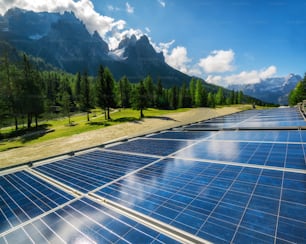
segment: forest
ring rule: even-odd
[[[290,92],[289,97],[289,105],[292,106],[293,106],[303,101],[304,100],[306,100],[306,72],[304,75],[304,78],[296,84],[295,88]]]
[[[90,77],[86,71],[81,71],[75,74],[70,74],[60,70],[52,69],[42,70],[33,57],[22,54],[18,60],[11,61],[8,55],[3,55],[0,59],[0,128],[14,125],[16,131],[25,124],[27,128],[31,128],[34,124],[36,128],[40,120],[61,116],[70,117],[72,113],[81,112],[86,112],[88,121],[90,120],[89,114],[93,108],[100,108],[105,111],[105,119],[111,120],[110,110],[114,108],[132,108],[140,110],[140,117],[144,117],[143,110],[147,108],[167,109],[171,109],[195,107],[214,107],[218,105],[225,105],[245,103],[255,103],[261,105],[266,105],[258,100],[244,95],[241,91],[230,91],[218,86],[215,91],[209,90],[205,87],[205,82],[199,79],[193,78],[188,82],[183,83],[181,87],[174,86],[170,88],[166,88],[160,79],[154,82],[149,75],[137,83],[131,83],[125,75],[119,81],[114,80],[112,73],[107,67],[99,66],[96,77]]]

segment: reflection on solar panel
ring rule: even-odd
[[[206,160],[211,160],[233,162],[248,164],[262,165],[291,168],[306,169],[305,158],[305,146],[302,144],[293,144],[271,143],[263,143],[228,141],[204,141],[179,152],[176,156],[186,158],[190,158]]]
[[[54,243],[154,243],[174,243],[174,241],[166,236],[126,217],[102,206],[86,198],[83,198],[66,205],[62,208],[40,218],[7,234],[2,238],[9,243],[28,243],[33,241],[36,243],[44,243],[48,241]]]
[[[135,174],[96,192],[99,195],[157,219],[210,241],[219,243],[223,241],[227,242],[231,241],[245,243],[254,241],[273,242],[275,237],[294,242],[303,242],[306,237],[306,232],[301,231],[306,227],[301,227],[306,221],[306,211],[305,198],[306,194],[305,179],[301,179],[302,174],[287,173],[262,169],[258,169],[234,166],[173,159],[167,159],[140,171]],[[288,225],[294,230],[289,233],[286,228]]]
[[[305,122],[296,109],[273,109],[259,111],[255,110],[242,112],[147,136],[111,145],[102,149],[97,149],[53,162],[38,163],[31,168],[0,175],[0,243],[37,242],[61,243],[65,242],[152,243],[191,243],[208,241],[222,243],[306,243],[306,158],[305,151],[306,141]]]
[[[8,174],[0,177],[0,224],[0,234],[33,218],[57,207],[73,198],[72,196],[63,191],[25,171],[21,171],[13,174]]]
[[[255,128],[284,127],[300,127],[305,126],[305,122],[302,116],[298,111],[294,109],[289,108],[287,109],[275,109],[256,111],[258,110],[253,110],[247,111],[232,115],[225,116],[221,118],[217,118],[209,120],[204,122],[191,125],[186,127],[186,129],[194,130],[199,129],[211,129],[218,128],[216,129],[229,128]]]
[[[36,167],[35,170],[61,182],[75,189],[84,193],[92,190],[100,186],[110,182],[132,171],[142,167],[156,160],[156,158],[150,157],[135,156],[113,153],[99,151],[95,151],[86,154],[62,160],[51,164],[47,164]]]
[[[266,142],[285,142],[283,143],[292,142],[296,142],[301,143],[306,142],[306,131],[294,130],[281,130],[261,131],[256,130],[254,131],[232,131],[220,132],[210,139],[213,140],[224,140],[237,141]]]

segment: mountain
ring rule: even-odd
[[[262,80],[258,83],[254,84],[236,85],[232,85],[228,87],[228,89],[237,90],[241,90],[245,94],[256,98],[266,102],[283,105],[288,105],[288,96],[290,92],[302,78],[300,75],[290,74],[285,77],[280,77],[270,78]]]
[[[63,14],[42,12],[38,13],[15,8],[7,11],[4,16],[0,16],[0,39],[9,43],[17,49],[25,52],[33,56],[41,58],[52,65],[68,72],[73,73],[86,70],[91,75],[96,75],[99,64],[109,67],[116,80],[126,75],[130,81],[137,82],[150,74],[154,81],[160,78],[165,86],[169,87],[175,85],[180,85],[184,82],[189,82],[191,77],[173,68],[166,63],[164,59],[163,53],[157,53],[150,43],[148,37],[144,35],[138,39],[134,36],[124,38],[115,50],[109,50],[108,44],[102,39],[98,32],[89,33],[84,24],[71,12],[66,12]]]

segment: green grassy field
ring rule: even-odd
[[[22,147],[26,145],[38,143],[62,137],[70,136],[72,135],[90,131],[105,127],[114,125],[120,123],[139,120],[139,111],[130,109],[122,109],[114,110],[111,114],[111,120],[107,121],[104,119],[104,115],[101,110],[95,109],[90,115],[90,119],[89,123],[87,120],[86,114],[78,114],[70,117],[71,125],[69,125],[68,118],[64,118],[53,120],[44,121],[39,124],[38,130],[27,131],[24,135],[8,139],[0,140],[0,152],[15,148]],[[181,112],[189,110],[189,109],[168,110],[148,109],[144,111],[145,117],[161,117],[167,114]],[[14,131],[14,127],[9,127],[0,130],[0,132],[2,135],[6,136]]]

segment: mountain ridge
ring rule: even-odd
[[[283,105],[288,105],[288,97],[291,90],[293,90],[296,85],[302,78],[300,75],[290,73],[289,75],[282,77],[277,77],[269,78],[262,80],[258,83],[254,84],[232,85],[228,86],[228,89],[237,90],[241,90],[245,94],[259,99],[266,102]]]
[[[127,37],[121,41],[117,49],[111,51],[106,43],[96,30],[93,34],[90,34],[83,22],[76,18],[73,12],[55,13],[40,12],[40,13],[15,8],[9,10],[2,16],[0,16],[0,38],[14,46],[17,49],[25,52],[29,54],[43,59],[52,65],[71,73],[81,72],[85,70],[91,75],[96,75],[98,68],[100,64],[109,67],[116,79],[120,79],[125,74],[131,82],[138,82],[149,74],[155,81],[160,78],[166,86],[180,85],[184,82],[188,82],[192,77],[177,70],[167,64],[162,52],[160,53],[156,52],[149,40],[147,36],[143,35],[138,40],[135,36]]]

